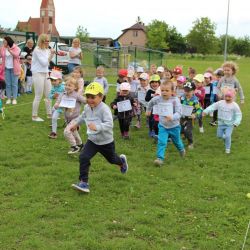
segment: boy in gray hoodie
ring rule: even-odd
[[[76,184],[72,184],[72,187],[80,191],[89,193],[88,175],[89,173],[89,168],[91,164],[90,161],[96,153],[100,153],[112,164],[118,165],[120,169],[121,173],[125,174],[128,170],[128,166],[126,156],[123,154],[118,156],[115,151],[115,145],[113,135],[113,120],[111,111],[107,105],[102,102],[104,91],[103,86],[96,82],[94,82],[86,87],[85,92],[87,103],[81,115],[77,118],[75,123],[71,125],[69,129],[74,130],[81,124],[85,122],[87,127],[87,131],[88,139],[83,149],[80,154],[79,161],[80,159],[80,174],[79,178],[80,182]]]

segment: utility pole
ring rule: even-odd
[[[227,59],[227,55],[228,39],[228,29],[229,17],[230,1],[231,0],[228,0],[227,16],[226,30],[225,39],[224,55],[224,61],[228,60]]]

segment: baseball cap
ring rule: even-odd
[[[212,74],[210,72],[206,72],[205,74],[204,72],[204,78],[212,78]]]
[[[149,78],[148,74],[146,73],[142,73],[141,75],[140,73],[139,79],[146,80],[150,79]]]
[[[196,89],[195,84],[192,82],[186,82],[183,86],[185,90],[189,91],[194,90]]]
[[[152,81],[156,82],[160,82],[160,76],[156,74],[155,74],[150,77],[150,81],[148,82],[154,82]]]
[[[182,68],[178,66],[177,66],[173,69],[173,73],[180,74],[182,74]]]
[[[129,69],[127,75],[127,77],[133,77],[135,72],[133,71],[135,70]]]
[[[201,74],[197,74],[193,79],[197,81],[198,82],[203,82],[204,80],[204,76]]]
[[[99,93],[104,94],[104,90],[102,85],[96,82],[93,82],[91,83],[86,87],[85,92],[84,94],[87,95],[87,94],[94,95],[98,95]]]
[[[223,92],[224,96],[228,96],[233,97],[235,96],[235,90],[232,88],[225,86],[227,87],[223,87],[222,90],[222,94]]]
[[[126,90],[130,91],[131,87],[129,83],[128,82],[124,82],[120,84],[120,90]]]
[[[185,76],[184,76],[178,76],[177,79],[177,81],[183,84],[184,82],[185,84],[186,78]]]
[[[224,76],[224,72],[222,68],[219,68],[215,70],[214,73],[216,76]]]
[[[143,67],[139,66],[138,68],[137,66],[136,72],[139,73],[143,73],[144,71]]]
[[[127,77],[128,72],[127,69],[121,69],[118,71],[118,75],[122,77]]]
[[[164,71],[164,67],[160,66],[157,68],[157,72],[159,72],[163,73]]]
[[[62,79],[62,72],[57,70],[52,70],[50,74],[49,79],[57,80],[58,79]]]

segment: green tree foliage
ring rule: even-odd
[[[217,53],[219,49],[218,44],[220,43],[219,42],[215,35],[216,25],[213,23],[211,21],[208,17],[203,17],[199,19],[195,19],[197,20],[192,23],[194,24],[191,30],[187,36],[187,40],[188,46],[191,52],[194,52],[204,54]]]
[[[248,36],[244,36],[246,37],[236,39],[233,49],[232,53],[233,52],[235,54],[241,55],[250,56],[250,38]]]
[[[175,27],[171,27],[163,21],[153,20],[147,27],[147,46],[154,49],[159,49],[167,51],[170,51],[174,53],[183,53],[186,51],[186,47],[185,40],[180,33],[178,33],[176,28]]]
[[[147,26],[146,30],[147,40],[147,47],[154,49],[161,49],[165,50],[169,49],[169,45],[167,41],[168,37],[168,25],[163,21],[154,20]]]
[[[183,36],[179,33],[178,33],[177,29],[173,26],[174,27],[170,27],[168,33],[169,33],[167,43],[168,41],[169,46],[169,50],[173,53],[185,53],[187,48],[185,40]]]
[[[234,47],[236,43],[237,39],[235,37],[228,35],[227,40],[227,53],[230,54],[234,53]],[[224,53],[225,45],[225,35],[223,35],[219,37],[219,51],[218,53],[222,54]]]
[[[87,30],[87,29],[80,25],[77,27],[76,36],[76,37],[80,39],[81,42],[88,42],[90,41],[89,34]]]

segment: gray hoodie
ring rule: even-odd
[[[179,125],[180,125],[180,120],[182,109],[182,107],[180,101],[178,97],[171,97],[167,100],[164,99],[160,96],[154,96],[150,101],[146,110],[152,112],[154,104],[155,105],[157,105],[163,103],[171,103],[173,106],[173,120],[171,121],[166,121],[166,120],[165,116],[159,116],[159,124],[160,124],[166,128],[168,129],[173,128]]]
[[[76,120],[77,125],[79,125],[85,122],[86,124],[87,125],[92,122],[96,124],[97,131],[93,131],[88,128],[88,126],[87,127],[87,131],[88,139],[94,143],[98,145],[103,145],[111,143],[114,140],[113,135],[113,119],[112,114],[110,108],[104,103],[102,102],[92,109],[88,104],[84,107],[84,111],[82,113]]]

